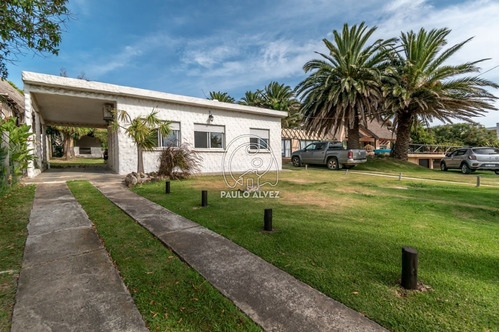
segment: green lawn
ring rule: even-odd
[[[278,186],[270,189],[280,191],[280,199],[235,199],[221,198],[221,191],[229,190],[221,177],[199,177],[171,183],[172,194],[164,195],[164,183],[156,183],[135,187],[134,191],[223,235],[331,297],[362,313],[387,328],[396,331],[433,331],[452,330],[475,331],[498,330],[498,187],[475,186],[377,177],[360,174],[361,167],[356,172],[330,171],[321,167],[310,167],[307,172],[302,168],[281,172]],[[413,292],[402,290],[397,283],[401,274],[401,246],[412,246],[419,251],[419,280],[432,288],[426,292]],[[414,177],[430,178],[451,176],[455,182],[475,183],[475,175],[467,176],[423,169],[396,163],[389,171],[399,175],[400,170]],[[273,208],[273,226],[277,229],[277,233],[265,234],[260,232],[265,208]],[[200,190],[209,190],[209,206],[200,210]],[[498,176],[488,177],[492,183],[498,183]],[[386,172],[388,167],[384,169],[368,164],[373,169]]]
[[[17,279],[21,266],[25,243],[27,235],[27,226],[34,196],[35,186],[16,186],[0,198],[0,331],[5,332],[10,330],[12,310],[14,304],[17,285]]]
[[[96,226],[98,232],[120,273],[148,327],[152,331],[260,331],[260,329],[230,301],[222,295],[194,270],[181,261],[176,255],[162,245],[160,241],[154,237],[101,194],[97,189],[85,181],[67,182],[70,189]]]

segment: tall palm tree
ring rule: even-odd
[[[457,119],[469,121],[471,117],[482,115],[487,109],[492,110],[496,108],[491,103],[497,98],[484,88],[491,87],[499,88],[497,84],[475,76],[465,76],[469,74],[479,72],[480,68],[475,65],[488,59],[483,59],[454,66],[443,64],[471,39],[455,45],[447,49],[442,49],[446,44],[446,38],[451,31],[446,28],[428,31],[422,29],[417,33],[412,32],[401,33],[399,49],[392,53],[391,65],[384,76],[383,92],[385,99],[385,108],[394,119],[394,123],[396,130],[396,142],[392,153],[395,158],[403,160],[408,160],[408,150],[412,125],[420,121],[427,125],[435,119],[451,123],[451,119]]]
[[[334,42],[323,39],[324,44],[328,48],[329,54],[318,53],[323,59],[311,60],[304,65],[304,71],[311,74],[297,86],[296,90],[302,98],[302,105],[301,109],[306,130],[326,134],[333,130],[334,134],[346,125],[348,133],[348,148],[359,148],[359,123],[372,118],[377,118],[382,94],[380,86],[380,77],[386,63],[389,46],[393,43],[394,39],[386,40],[379,39],[368,45],[369,39],[375,31],[376,27],[368,29],[363,21],[359,26],[355,25],[350,28],[345,23],[341,32],[334,30]]]
[[[217,100],[221,102],[234,103],[235,103],[235,99],[232,97],[226,92],[215,91],[211,91],[209,92],[209,96],[207,99],[213,100]]]

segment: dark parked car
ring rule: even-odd
[[[446,171],[449,169],[460,169],[463,174],[469,174],[477,170],[490,170],[498,174],[499,170],[499,152],[498,148],[492,147],[465,147],[457,149],[453,152],[449,153],[441,160],[440,167],[442,171]]]

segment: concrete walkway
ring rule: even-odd
[[[185,261],[202,275],[223,294],[230,299],[244,312],[267,331],[386,331],[382,327],[358,313],[335,301],[225,238],[130,191],[121,184],[92,182],[96,187],[114,203],[173,250]]]
[[[148,331],[134,303],[93,228],[91,222],[66,185],[62,184],[38,184],[28,226],[28,236],[18,285],[11,332],[42,331]]]
[[[34,178],[24,180],[25,184],[58,183],[65,183],[66,181],[75,180],[102,181],[122,182],[124,177],[123,175],[119,175],[106,168],[100,167],[88,167],[86,168],[54,168],[46,170]]]

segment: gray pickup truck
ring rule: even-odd
[[[305,164],[315,164],[326,165],[331,170],[336,170],[340,168],[351,168],[360,163],[366,162],[367,160],[366,150],[362,149],[344,149],[341,142],[316,142],[308,145],[303,149],[293,152],[291,159],[292,163],[295,167],[299,167]]]

